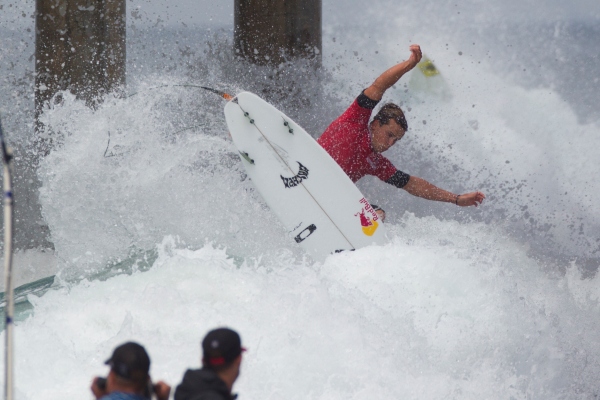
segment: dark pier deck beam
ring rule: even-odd
[[[256,64],[277,64],[289,58],[302,58],[313,59],[320,64],[322,47],[322,0],[235,0],[234,31],[235,50],[238,55]]]
[[[70,90],[79,98],[85,100],[89,106],[94,107],[105,93],[122,90],[125,84],[126,38],[126,0],[36,0],[36,76],[35,97],[36,123],[44,105],[60,90]]]

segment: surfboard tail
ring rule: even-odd
[[[220,96],[226,100],[229,101],[235,97],[225,92],[215,89],[207,87],[201,86],[201,88],[202,88],[216,94]]]

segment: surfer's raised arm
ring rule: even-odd
[[[403,75],[415,67],[420,61],[422,57],[420,46],[416,44],[410,46],[411,55],[408,60],[407,60],[395,65],[387,70],[378,77],[372,85],[365,89],[364,94],[369,98],[373,100],[378,101],[382,99],[382,97],[386,90],[393,86]]]

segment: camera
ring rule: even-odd
[[[103,391],[105,391],[106,390],[107,380],[106,378],[100,377],[98,379],[97,377],[96,383],[97,387]]]
[[[102,377],[98,377],[96,381],[96,385],[100,390],[105,391],[106,391],[107,379],[108,378]],[[148,381],[148,385],[145,388],[145,393],[144,393],[146,397],[151,397],[152,394],[156,391],[155,386],[156,385],[153,385],[151,381]]]

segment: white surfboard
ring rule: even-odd
[[[297,124],[279,110],[252,93],[242,92],[227,103],[224,110],[227,124],[242,161],[253,183],[265,201],[287,229],[289,235],[315,259],[321,260],[331,253],[356,249],[373,244],[382,244],[386,242],[385,227],[365,198],[341,168],[317,142]]]

